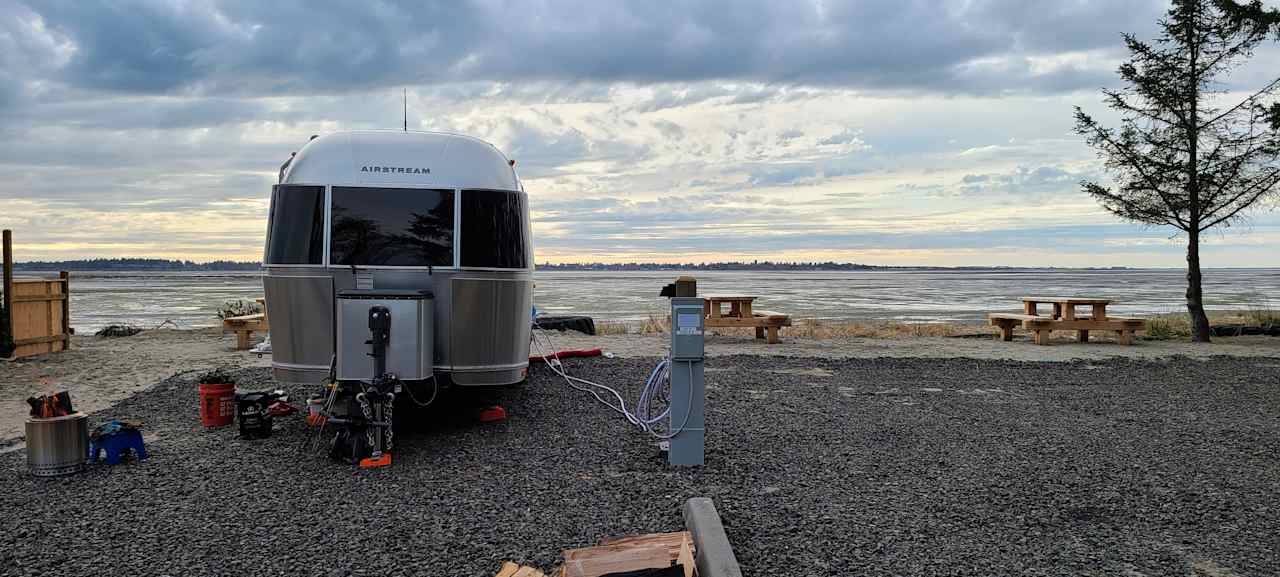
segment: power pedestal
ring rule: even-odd
[[[675,466],[700,466],[704,464],[704,446],[705,442],[704,413],[705,390],[704,371],[704,299],[695,297],[672,297],[671,302],[671,345],[669,430],[676,434],[669,440],[669,464]]]

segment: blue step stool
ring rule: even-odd
[[[100,452],[106,451],[106,464],[111,465],[118,465],[125,453],[132,449],[140,461],[148,458],[140,431],[133,429],[127,429],[101,436],[90,443],[90,462],[97,462]]]

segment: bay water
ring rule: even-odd
[[[1184,311],[1185,272],[1174,269],[1074,270],[967,269],[963,270],[897,269],[866,271],[696,271],[700,294],[741,294],[759,297],[754,308],[787,313],[798,319],[815,318],[827,320],[982,323],[987,312],[1019,310],[1021,296],[1080,296],[1113,298],[1116,302],[1108,311],[1118,315],[1144,315]],[[262,284],[259,272],[112,271],[72,273],[71,323],[82,335],[110,324],[130,324],[148,329],[162,324],[184,328],[217,326],[216,308],[226,299],[262,297]],[[666,313],[668,304],[658,291],[682,273],[675,271],[537,271],[534,302],[540,313],[586,315],[601,320],[635,322]],[[1280,269],[1208,269],[1204,271],[1206,303],[1210,309],[1280,308]]]

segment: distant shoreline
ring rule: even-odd
[[[871,265],[855,263],[819,262],[728,261],[708,263],[587,263],[538,264],[535,268],[540,271],[570,271],[574,272],[597,271],[687,271],[691,272],[714,271],[825,271],[829,272],[850,271],[1067,271],[1073,270],[1102,271],[1166,270],[1172,269],[1147,269],[1123,266],[1109,267],[1035,267],[994,265],[988,266],[931,266]],[[254,261],[217,261],[201,263],[168,259],[120,258],[59,261],[14,262],[14,271],[21,272],[78,271],[83,272],[137,272],[160,271],[176,272],[189,271],[196,272],[257,271],[262,269],[262,263]]]

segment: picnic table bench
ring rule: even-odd
[[[718,327],[748,327],[755,328],[755,339],[765,339],[767,334],[767,344],[780,343],[779,328],[792,326],[792,322],[788,314],[769,311],[754,311],[753,306],[754,296],[717,294],[719,295],[704,295],[704,304],[705,326],[709,328]],[[730,308],[725,311],[725,304]]]
[[[1145,320],[1125,317],[1112,317],[1107,315],[1106,308],[1113,300],[1100,298],[1060,297],[1022,297],[1023,313],[989,313],[989,325],[999,327],[999,338],[1004,341],[1011,341],[1013,328],[1019,325],[1033,334],[1034,343],[1048,346],[1052,330],[1077,330],[1078,342],[1088,342],[1090,331],[1108,330],[1116,332],[1121,345],[1130,345],[1136,331],[1145,329]],[[1047,315],[1039,314],[1038,306],[1042,304],[1052,304],[1052,312]],[[1091,308],[1089,316],[1080,316],[1076,310],[1077,306],[1087,306]]]

